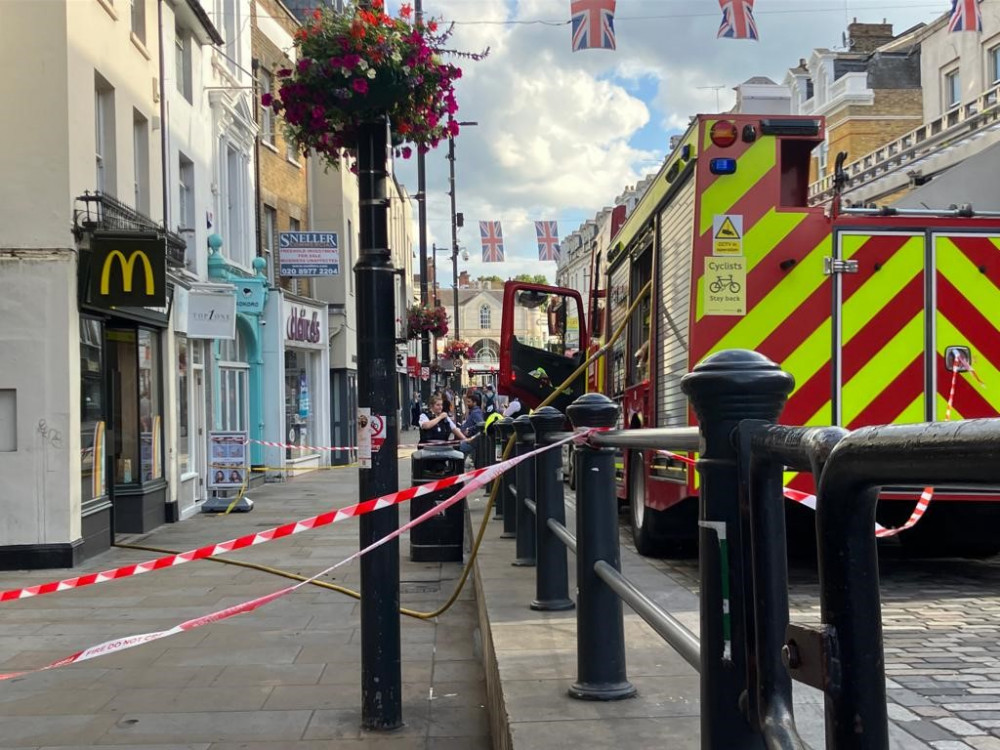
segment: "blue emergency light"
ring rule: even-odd
[[[719,175],[730,175],[736,173],[736,160],[732,158],[714,158],[710,160],[710,170],[712,174]]]

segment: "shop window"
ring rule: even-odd
[[[162,468],[159,454],[162,422],[160,376],[159,337],[149,330],[139,329],[138,336],[139,408],[140,424],[140,444],[142,481],[150,481],[162,477]]]
[[[286,442],[294,447],[286,448],[286,458],[291,459],[311,455],[315,452],[309,446],[314,422],[311,402],[314,384],[311,378],[309,366],[310,355],[306,352],[285,349],[285,397],[286,419]]]
[[[138,484],[162,478],[162,423],[160,371],[161,365],[159,339],[154,332],[143,329],[112,329],[107,332],[109,358],[108,365],[113,370],[114,428],[115,483],[120,484]]]
[[[105,470],[105,434],[106,430],[102,348],[103,331],[101,321],[80,317],[81,382],[81,501],[84,503],[107,494]]]

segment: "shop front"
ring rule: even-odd
[[[81,249],[79,288],[81,463],[81,500],[82,534],[87,554],[110,545],[113,533],[144,533],[166,522],[167,484],[164,469],[165,406],[163,341],[174,292],[166,277],[166,239],[155,233],[108,233],[99,231],[88,234],[89,241]]]
[[[319,450],[330,445],[329,404],[329,379],[328,324],[326,307],[321,303],[289,295],[282,295],[280,310],[281,331],[283,342],[274,375],[280,384],[279,392],[284,394],[283,407],[277,415],[280,426],[280,437],[273,441],[281,445],[269,451],[275,466],[290,468],[297,472],[313,467],[329,465],[330,451]]]

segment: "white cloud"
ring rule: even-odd
[[[852,0],[846,11],[821,0],[770,0],[756,9],[761,42],[717,40],[718,8],[714,2],[691,3],[684,0],[622,0],[617,7],[617,51],[571,52],[569,25],[497,24],[489,22],[537,20],[569,21],[569,0],[430,0],[424,4],[428,15],[465,22],[456,26],[452,46],[466,51],[492,50],[482,62],[460,62],[465,74],[458,87],[460,119],[477,121],[477,126],[464,128],[456,143],[457,208],[466,218],[459,240],[473,259],[459,264],[476,275],[554,272],[554,263],[538,263],[532,220],[558,219],[563,237],[611,201],[626,187],[657,167],[670,133],[685,129],[691,115],[716,111],[716,85],[721,109],[732,107],[734,86],[753,75],[767,75],[780,82],[786,70],[816,47],[837,47],[849,15],[863,22],[880,22],[886,15],[897,31],[941,14],[944,3]],[[445,144],[427,156],[429,244],[450,245],[450,213],[447,152]],[[479,263],[478,220],[502,220],[509,261],[503,264]],[[415,159],[399,168],[402,180],[416,193]]]

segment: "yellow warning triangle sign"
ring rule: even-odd
[[[720,227],[716,235],[716,239],[730,239],[735,240],[740,239],[740,236],[730,217],[726,216]]]

